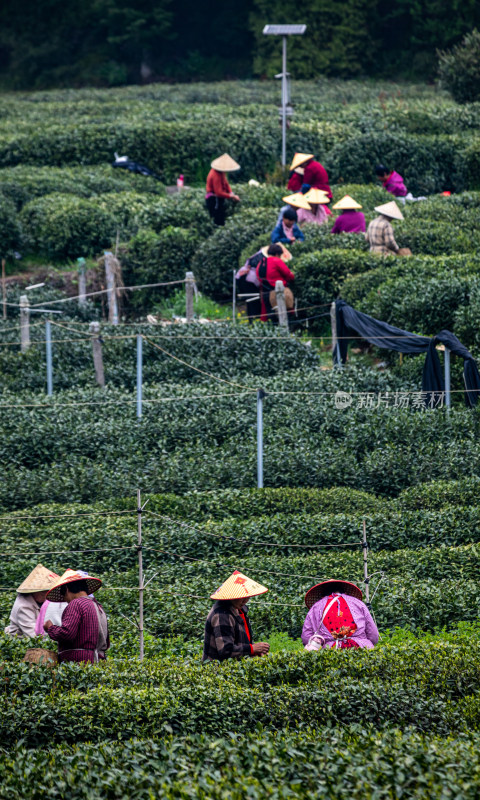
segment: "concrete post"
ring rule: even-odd
[[[77,259],[79,277],[78,284],[79,289],[78,290],[78,302],[80,306],[86,306],[86,264],[85,259],[82,257]]]
[[[105,381],[102,350],[102,343],[100,337],[100,324],[97,322],[91,322],[89,328],[89,332],[92,336],[93,357],[96,380],[99,386],[105,387]]]
[[[20,298],[20,317],[21,339],[21,352],[26,352],[30,345],[30,307],[29,300],[27,295],[22,295]]]
[[[195,281],[193,272],[186,272],[186,316],[187,322],[192,322],[194,317],[193,296],[194,298],[194,285]]]
[[[105,251],[105,263],[106,283],[108,303],[108,319],[111,324],[115,325],[119,325],[118,305],[117,300],[116,289],[115,272],[112,261],[114,258],[113,254],[109,251]]]
[[[277,307],[277,311],[279,326],[288,329],[288,318],[285,299],[285,288],[283,283],[281,280],[277,280],[275,286],[276,299]]]
[[[47,395],[50,396],[53,394],[53,379],[52,356],[51,326],[51,322],[47,319],[45,326],[46,352],[47,383]]]

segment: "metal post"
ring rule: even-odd
[[[106,283],[109,314],[109,322],[114,325],[118,325],[119,322],[118,308],[115,281],[115,271],[112,262],[114,258],[113,253],[109,251],[105,251],[105,261]]]
[[[26,352],[30,345],[30,332],[29,328],[30,318],[30,307],[29,300],[27,295],[22,295],[20,298],[20,317],[21,339],[21,352]]]
[[[279,327],[286,328],[288,329],[288,318],[285,299],[285,288],[283,283],[281,280],[277,280],[275,284],[275,289]]]
[[[89,332],[92,336],[92,340],[93,356],[96,380],[101,387],[105,387],[105,382],[102,349],[102,343],[100,337],[100,324],[97,322],[91,322],[89,328]]]
[[[137,334],[137,418],[142,418],[142,383],[143,361],[143,337],[141,334]]]
[[[144,655],[144,628],[143,624],[144,608],[144,591],[143,568],[142,535],[142,517],[141,494],[140,489],[137,489],[137,506],[138,528],[138,549],[139,579],[139,623],[138,627],[139,633],[140,661],[143,661]]]
[[[233,278],[232,301],[232,321],[234,325],[236,321],[236,280],[235,278],[236,272],[234,268],[233,273]]]
[[[193,305],[194,287],[194,276],[193,272],[186,272],[186,316],[187,322],[192,322],[194,315]]]
[[[80,306],[86,306],[86,265],[85,258],[81,257],[77,259],[79,276],[78,291],[78,302]]]
[[[451,408],[451,385],[450,362],[450,350],[445,346],[444,355],[444,363],[445,385],[445,404],[447,408]]]
[[[369,606],[369,588],[368,565],[368,549],[366,535],[366,521],[364,518],[363,523],[363,538],[362,542],[363,552],[364,583],[365,589],[365,602],[368,608]]]
[[[266,394],[262,388],[257,391],[257,488],[263,488],[263,401]]]
[[[6,294],[6,276],[5,272],[6,266],[6,262],[4,258],[2,260],[2,293],[3,315],[3,319],[7,318]]]
[[[282,166],[286,167],[286,131],[287,109],[287,37],[283,35],[282,40]]]
[[[51,323],[48,319],[45,324],[46,352],[47,383],[47,395],[50,396],[53,394],[53,380],[52,357],[51,325]]]

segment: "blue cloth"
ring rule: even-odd
[[[282,221],[276,225],[271,235],[271,243],[279,243],[288,244],[292,241],[286,237],[284,233]],[[293,228],[293,233],[296,240],[304,241],[305,237],[303,233],[296,223],[294,223]]]

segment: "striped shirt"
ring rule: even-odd
[[[94,662],[99,633],[99,626],[96,604],[103,610],[96,600],[86,597],[79,597],[70,601],[63,614],[61,626],[51,626],[47,632],[51,639],[58,642],[58,649],[59,661]],[[99,653],[99,658],[105,658],[105,653]],[[109,640],[107,636],[107,648],[109,645]]]

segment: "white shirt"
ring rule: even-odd
[[[40,612],[40,607],[31,594],[17,594],[17,596],[10,615],[10,625],[5,628],[5,633],[15,636],[20,636],[35,637],[35,624]]]

